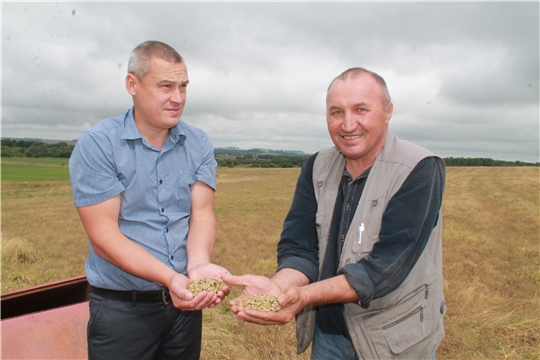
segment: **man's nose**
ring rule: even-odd
[[[347,132],[351,132],[355,130],[357,126],[356,120],[354,118],[351,113],[345,113],[345,117],[344,115],[343,120],[342,127],[343,131]]]
[[[184,93],[181,89],[177,88],[176,90],[172,92],[170,99],[170,101],[174,103],[181,104],[185,102],[185,91]]]

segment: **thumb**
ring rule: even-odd
[[[194,296],[192,292],[185,288],[176,288],[174,292],[171,290],[175,296],[182,300],[190,301],[191,300],[195,297]]]
[[[282,294],[278,296],[277,300],[279,305],[282,307],[286,307],[290,300],[286,293],[282,293]]]
[[[278,296],[278,304],[283,307],[287,306],[288,304],[293,303],[295,302],[299,295],[295,287],[291,287],[285,292]]]

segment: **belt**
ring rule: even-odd
[[[106,289],[90,286],[90,293],[91,293],[112,299],[117,300],[135,303],[139,302],[146,303],[157,303],[161,302],[166,305],[172,302],[169,290],[167,289],[152,291],[125,291]]]

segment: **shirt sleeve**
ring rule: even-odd
[[[317,281],[319,273],[318,244],[317,232],[315,223],[317,208],[312,178],[313,166],[317,154],[313,154],[304,164],[298,179],[292,203],[288,213],[284,221],[283,229],[278,246],[277,252],[278,262],[278,271],[285,268],[291,268],[299,271],[306,275],[311,282]]]
[[[216,173],[217,163],[214,156],[214,149],[212,144],[209,138],[206,133],[202,132],[201,137],[202,152],[201,163],[196,172],[196,177],[197,181],[203,182],[209,186],[216,191]]]
[[[419,162],[402,185],[389,202],[383,216],[379,238],[370,255],[354,264],[348,264],[340,270],[346,277],[350,285],[357,292],[362,308],[368,308],[372,300],[382,297],[398,288],[409,274],[422,253],[437,222],[442,202],[444,182],[442,170],[436,157],[428,157]]]
[[[121,193],[126,189],[119,179],[117,174],[111,147],[107,140],[94,133],[88,132],[84,132],[78,140],[69,161],[69,165],[70,177],[75,205],[77,207],[88,206],[100,203],[109,199]]]

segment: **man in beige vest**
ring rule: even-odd
[[[377,74],[362,68],[351,68],[340,75],[329,85],[326,101],[326,113],[328,129],[335,147],[315,153],[304,165],[298,180],[292,205],[285,220],[278,248],[278,270],[270,279],[258,275],[228,276],[223,279],[230,285],[245,286],[242,296],[231,301],[232,309],[239,319],[259,324],[285,324],[296,317],[298,352],[304,352],[312,342],[311,359],[434,359],[436,349],[444,335],[443,319],[446,309],[442,288],[442,218],[440,213],[445,179],[445,163],[427,150],[398,138],[387,129],[394,110],[385,81]],[[241,298],[262,293],[275,294],[282,309],[276,312],[264,312],[245,309],[239,305]]]

